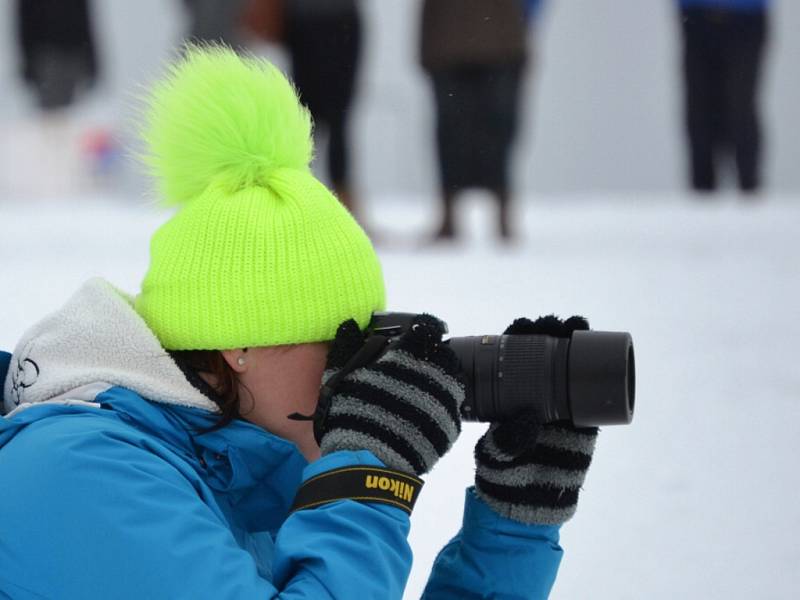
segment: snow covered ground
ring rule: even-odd
[[[751,204],[732,196],[700,202],[684,197],[642,197],[532,198],[519,212],[525,240],[512,247],[497,246],[488,234],[490,213],[477,196],[466,201],[464,223],[470,241],[446,247],[416,249],[410,234],[424,231],[432,209],[422,198],[387,198],[373,204],[369,217],[388,242],[381,249],[392,309],[427,310],[448,320],[452,335],[498,333],[517,315],[586,314],[595,329],[628,330],[633,334],[637,356],[637,405],[633,426],[604,429],[576,516],[561,532],[565,555],[552,598],[557,600],[794,599],[800,582],[800,471],[796,462],[800,453],[800,369],[797,365],[800,330],[800,198],[782,197]],[[137,203],[82,200],[18,203],[0,199],[0,348],[10,349],[26,327],[57,306],[88,277],[101,274],[123,289],[135,292],[147,265],[147,238],[167,214]],[[456,447],[432,472],[414,515],[411,539],[416,557],[406,598],[418,598],[437,549],[459,528],[463,489],[472,479],[472,446],[485,426],[468,424]]]

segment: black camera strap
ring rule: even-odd
[[[424,482],[419,478],[404,472],[381,467],[359,465],[340,468],[325,472],[304,482],[299,489],[292,507],[292,512],[299,510],[310,509],[341,500],[352,500],[368,503],[372,502],[386,504],[400,508],[410,515]]]
[[[317,443],[321,443],[324,423],[327,418],[331,398],[340,380],[353,371],[368,364],[380,355],[387,346],[389,339],[382,335],[374,335],[367,338],[361,349],[352,356],[342,369],[332,376],[330,380],[321,387],[317,407],[313,415],[305,415],[298,413],[289,414],[288,419],[299,421],[314,421],[314,433]]]

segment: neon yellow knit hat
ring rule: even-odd
[[[300,104],[292,85],[267,61],[241,57],[225,47],[189,47],[185,56],[152,91],[144,136],[149,148],[147,159],[159,181],[167,203],[185,205],[153,235],[150,249],[151,263],[134,306],[167,350],[222,349],[314,342],[332,339],[340,322],[353,317],[364,328],[373,312],[385,308],[385,292],[379,261],[367,236],[339,201],[312,175],[309,167],[312,151],[310,116]]]

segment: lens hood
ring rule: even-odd
[[[635,370],[633,344],[630,334],[625,332],[577,331],[572,336],[569,350],[568,367],[568,394],[572,421],[576,427],[628,424],[632,421],[635,401]]]

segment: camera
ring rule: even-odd
[[[574,331],[569,339],[544,335],[484,335],[449,338],[446,342],[459,359],[466,393],[461,412],[463,420],[488,422],[508,420],[522,410],[534,409],[539,422],[569,421],[576,427],[627,424],[632,421],[635,396],[635,368],[632,338],[628,332]],[[379,312],[374,314],[368,329],[370,337],[392,340],[410,328],[416,313]]]

